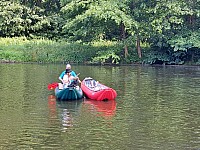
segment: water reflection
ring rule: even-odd
[[[67,149],[107,149],[112,150],[117,149],[130,150],[128,149],[141,150],[151,150],[155,149],[172,150],[195,150],[199,149],[200,129],[199,119],[200,113],[200,67],[169,67],[121,66],[117,67],[99,66],[73,66],[74,70],[79,70],[81,79],[89,75],[101,82],[115,89],[118,94],[116,101],[109,101],[105,102],[88,100],[68,102],[60,102],[56,100],[54,95],[49,95],[50,91],[46,88],[49,83],[55,82],[60,73],[63,69],[63,65],[11,64],[0,64],[0,83],[1,85],[0,90],[0,149],[62,149],[65,147]],[[15,76],[12,75],[15,71]]]
[[[61,122],[61,127],[63,132],[64,132],[68,129],[74,125],[74,121],[73,117],[79,113],[76,112],[78,112],[82,103],[82,100],[70,101],[57,101],[55,96],[54,95],[50,95],[49,94],[48,99],[49,117],[51,122],[56,120],[54,119],[58,117]]]
[[[50,120],[53,121],[56,117],[57,119],[56,106],[56,97],[53,95],[49,95],[48,97],[48,101],[49,115]]]
[[[63,126],[62,130],[65,131],[70,127],[74,126],[73,125],[73,120],[72,116],[68,110],[67,109],[63,109],[63,111],[61,115],[62,121],[62,128]]]
[[[90,112],[97,115],[98,116],[103,116],[105,118],[113,118],[111,117],[115,116],[116,112],[116,106],[117,104],[115,100],[99,101],[87,99],[84,100],[84,105],[87,107]]]

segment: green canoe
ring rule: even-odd
[[[77,100],[83,98],[83,93],[80,87],[78,86],[74,87],[68,87],[63,89],[59,89],[57,86],[55,89],[55,95],[57,99],[57,100],[61,100],[65,101],[70,100]]]

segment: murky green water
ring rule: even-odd
[[[73,66],[73,70],[80,74],[80,79],[90,76],[103,83],[113,88],[117,91],[118,95],[115,101],[99,102],[85,99],[72,102],[59,102],[55,100],[53,91],[48,91],[47,87],[48,83],[57,82],[59,74],[66,67],[63,65],[57,65],[49,64],[45,65],[31,64],[0,64],[0,149],[40,149],[95,150],[103,150],[107,149],[112,150],[156,150],[200,150],[200,67],[151,67],[129,66],[114,67],[102,66]]]

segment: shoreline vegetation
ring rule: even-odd
[[[87,43],[82,43],[76,42],[70,43],[63,41],[55,41],[47,39],[41,38],[43,39],[35,39],[29,40],[25,37],[17,37],[13,38],[0,38],[0,62],[16,63],[20,62],[21,63],[64,63],[64,62],[88,64],[102,64],[106,63],[115,64],[119,64],[121,58],[118,53],[123,48],[122,44],[116,42],[106,41],[95,42]],[[137,58],[137,54],[136,55]]]
[[[184,59],[179,59],[180,61],[176,63],[170,63],[162,57],[158,56],[149,61],[155,63],[150,63],[148,62],[151,56],[152,52],[147,44],[140,45],[143,49],[142,58],[138,58],[138,55],[134,45],[129,45],[130,52],[128,57],[124,59],[124,55],[120,53],[123,49],[123,43],[110,41],[102,41],[87,43],[83,43],[77,42],[69,43],[65,41],[55,41],[43,38],[39,39],[33,39],[29,40],[25,37],[16,37],[12,38],[0,38],[0,63],[70,63],[75,64],[98,65],[156,65],[184,65],[197,66],[200,64],[199,61],[195,62],[187,61],[181,61]]]
[[[103,65],[107,64],[114,65],[128,65],[132,64],[151,65],[200,65],[200,1],[195,0],[191,1],[185,0],[182,1],[178,0],[168,1],[164,0],[140,1],[110,1],[106,0],[96,1],[86,0],[82,1],[76,0],[58,0],[54,1],[50,0],[45,0],[41,1],[35,0],[30,1],[24,0],[3,0],[0,4],[0,62],[21,62],[25,63],[29,62],[46,63],[62,63],[66,62],[80,64],[86,64]]]

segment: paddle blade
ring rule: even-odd
[[[54,83],[48,84],[48,90],[52,90],[56,88],[58,85],[58,83],[56,82]]]

